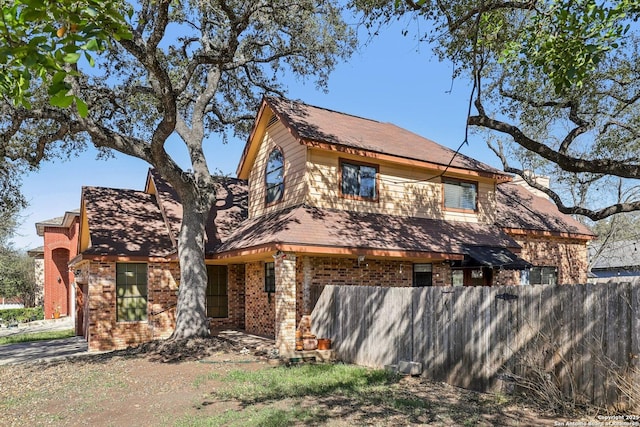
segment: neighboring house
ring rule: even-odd
[[[242,328],[251,333],[275,337],[280,352],[290,352],[295,346],[295,329],[302,315],[310,313],[323,287],[329,284],[384,286],[478,285],[586,282],[587,243],[593,236],[589,230],[568,216],[560,214],[552,203],[511,182],[510,175],[393,125],[374,121],[278,98],[264,98],[239,164],[238,179],[221,180],[216,213],[207,223],[206,259],[209,275],[206,308],[212,328]],[[70,264],[78,271],[79,299],[84,301],[83,329],[91,350],[113,349],[172,333],[179,280],[176,245],[182,209],[174,190],[151,170],[144,191],[84,187],[80,215],[79,255]]]
[[[620,282],[633,282],[640,279],[640,242],[633,240],[622,240],[608,243],[602,248],[600,243],[594,244],[589,247],[589,253],[591,265],[591,273],[589,279],[589,283],[606,283],[611,281]]]
[[[28,256],[32,258],[34,262],[34,277],[36,286],[35,301],[35,306],[44,306],[44,283],[45,279],[44,266],[45,265],[44,258],[44,246],[39,246],[41,247],[34,248],[27,251]]]
[[[75,303],[73,283],[75,278],[69,268],[69,261],[78,254],[79,210],[65,212],[63,216],[36,223],[37,234],[44,238],[43,255],[43,265],[44,273],[43,286],[44,298],[43,302],[45,319],[51,319],[58,316],[73,316]]]
[[[24,308],[24,304],[21,298],[19,297],[8,297],[0,296],[0,310],[9,309],[11,309]],[[0,322],[2,322],[2,318],[0,316]]]

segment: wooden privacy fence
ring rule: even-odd
[[[600,405],[615,405],[620,408],[639,405],[640,369],[640,284],[608,284],[592,285],[393,288],[327,285],[324,289],[312,313],[313,333],[320,337],[328,337],[341,360],[365,366],[380,367],[404,361],[422,362],[424,376],[458,386],[483,391],[509,390],[517,386],[528,388],[551,387],[578,402],[588,402]]]

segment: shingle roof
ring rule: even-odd
[[[53,218],[38,222],[35,224],[37,233],[39,236],[43,236],[45,227],[68,227],[71,225],[73,218],[79,216],[80,209],[74,209],[76,210],[66,211],[64,216],[61,216]]]
[[[240,223],[247,218],[248,200],[248,190],[246,181],[233,178],[223,177],[217,179],[216,201],[215,209],[212,209],[208,218],[206,227],[207,239],[205,246],[206,253],[213,253],[223,240],[236,229]],[[156,188],[158,201],[168,223],[173,241],[177,241],[182,219],[183,209],[178,195],[172,186],[162,178],[154,168],[150,170]]]
[[[167,227],[153,195],[139,191],[106,188],[86,187],[83,190],[83,198],[89,227],[91,246],[82,253],[88,255],[105,255],[165,257],[174,251]]]
[[[589,255],[591,258],[596,257],[592,262],[592,270],[621,269],[631,269],[636,270],[640,268],[640,242],[632,240],[619,241],[609,242],[599,255],[595,256],[602,244],[596,244],[589,247]]]
[[[85,187],[83,193],[90,233],[91,245],[83,254],[88,255],[108,255],[164,257],[175,252],[175,245],[182,221],[182,206],[174,189],[154,170],[150,170],[156,189],[156,196],[141,191],[105,188]],[[231,178],[220,178],[217,193],[216,210],[212,209],[206,225],[207,239],[205,250],[209,253],[214,252],[221,243],[247,216],[247,187],[245,181]]]
[[[406,217],[318,208],[305,205],[300,205],[277,212],[248,220],[219,247],[219,252],[230,252],[248,249],[276,243],[292,245],[376,250],[443,253],[444,254],[465,254],[465,245],[479,245],[505,247],[517,249],[519,245],[497,227],[491,225],[461,222],[452,222],[422,218]]]
[[[452,167],[506,176],[504,172],[471,158],[461,154],[454,155],[454,151],[435,142],[390,123],[380,122],[305,104],[300,102],[274,97],[266,97],[265,100],[279,118],[303,140],[333,144],[343,146],[446,166],[451,162]]]
[[[497,202],[496,225],[504,228],[559,233],[566,233],[589,236],[593,236],[592,232],[585,226],[568,215],[563,214],[558,210],[556,205],[549,200],[535,195],[519,184],[504,183],[497,186],[496,196]]]

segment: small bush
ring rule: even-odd
[[[40,320],[44,319],[44,312],[43,307],[35,307],[33,308],[24,308],[8,309],[0,310],[0,323],[5,323],[5,324],[18,322],[19,323],[23,323],[36,320]]]

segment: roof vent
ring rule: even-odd
[[[269,120],[267,127],[269,127],[278,122],[279,120],[279,119],[274,113]]]

